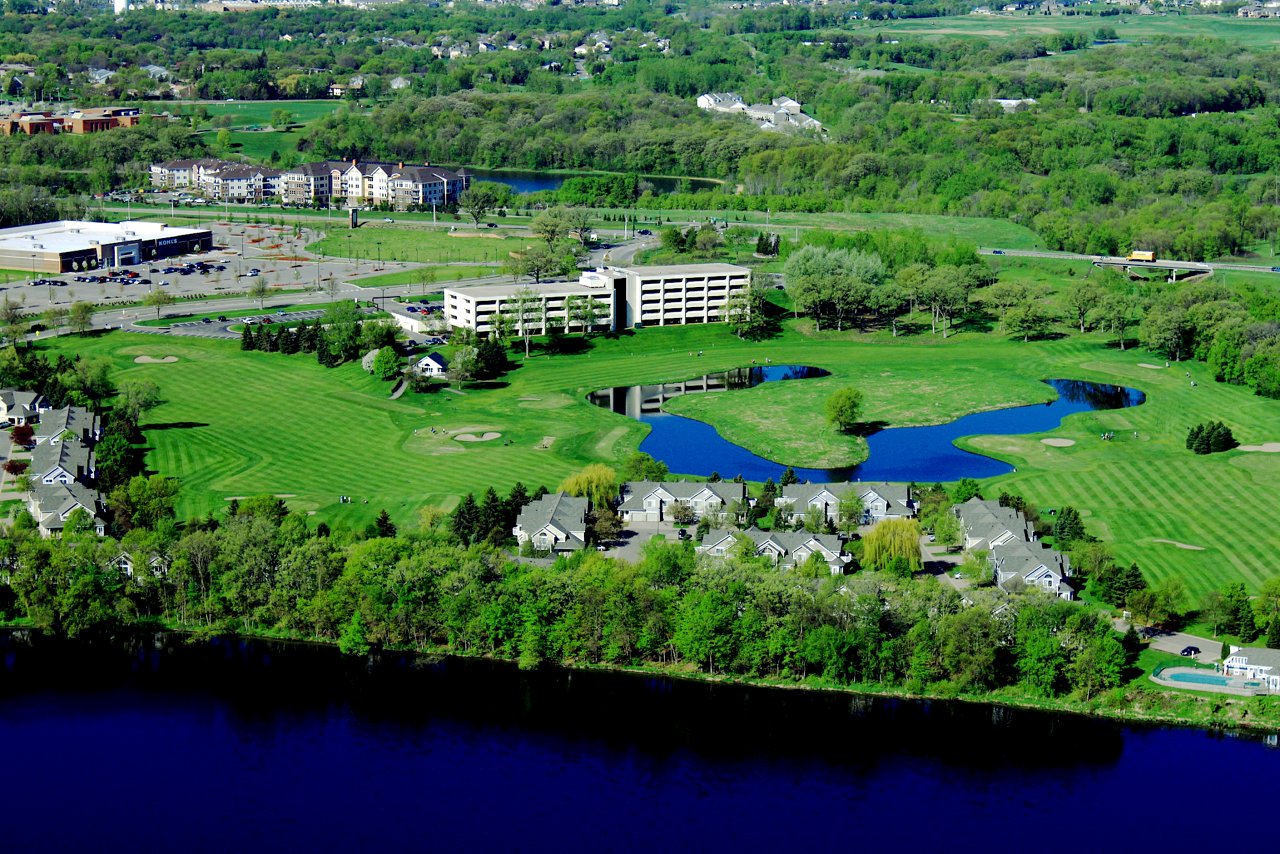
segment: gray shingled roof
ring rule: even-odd
[[[1245,657],[1248,665],[1262,667],[1270,667],[1280,674],[1280,649],[1260,648],[1249,648],[1245,647],[1235,651],[1231,655]]]
[[[78,506],[84,508],[95,521],[102,521],[97,512],[99,501],[99,493],[81,484],[74,482],[68,485],[34,483],[31,494],[35,503],[36,514],[43,527],[50,530],[60,530],[63,526],[62,517],[70,513]]]
[[[51,439],[69,431],[82,440],[96,432],[97,418],[91,411],[81,407],[70,406],[48,411],[41,416],[41,422],[33,433],[37,440]]]
[[[585,515],[588,509],[588,499],[584,497],[575,497],[562,493],[550,493],[523,507],[516,524],[525,532],[531,535],[547,526],[551,526],[562,532],[569,541],[578,544],[582,544],[582,539],[573,533],[585,531]]]
[[[659,488],[671,495],[673,500],[682,502],[690,500],[700,492],[708,490],[721,499],[726,505],[736,501],[746,501],[746,484],[729,481],[709,482],[675,481],[661,482],[639,481],[625,483],[622,488],[622,503],[619,507],[619,511],[644,510],[643,499]]]
[[[69,439],[56,444],[43,443],[36,445],[32,452],[31,470],[36,476],[43,476],[59,465],[77,478],[87,473],[90,467],[90,449],[77,439]]]

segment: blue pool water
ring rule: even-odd
[[[1143,392],[1128,387],[1062,379],[1044,381],[1059,393],[1054,401],[972,414],[941,425],[883,429],[868,436],[869,459],[858,466],[827,469],[795,468],[795,473],[801,480],[931,482],[990,477],[1012,471],[1010,464],[955,447],[954,439],[977,435],[1016,435],[1049,431],[1058,427],[1066,416],[1087,411],[1140,405],[1145,399]],[[823,369],[792,365],[777,365],[708,375],[683,383],[647,386],[617,387],[596,392],[588,398],[594,403],[649,424],[652,430],[639,449],[666,463],[673,473],[707,476],[717,471],[724,479],[740,474],[749,481],[778,480],[786,466],[725,440],[710,424],[660,411],[661,403],[679,394],[731,391],[768,382],[796,380],[829,375]]]
[[[1226,686],[1230,683],[1230,679],[1224,676],[1205,673],[1205,674],[1181,672],[1166,674],[1164,677],[1170,681],[1220,686]]]

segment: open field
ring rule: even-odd
[[[1243,45],[1270,46],[1280,37],[1280,21],[1240,19],[1232,15],[1137,16],[1125,15],[1111,17],[1022,15],[998,16],[978,15],[876,22],[857,28],[858,32],[899,36],[961,37],[989,39],[1077,32],[1091,33],[1100,27],[1112,27],[1122,40],[1148,42],[1158,37],[1212,37]]]
[[[431,277],[431,283],[439,283],[498,275],[502,268],[495,266],[444,265],[432,265],[391,273],[354,279],[350,283],[360,287],[372,288],[396,286],[410,284],[419,284],[422,280],[420,271],[425,270]]]
[[[349,102],[333,99],[325,100],[232,101],[228,102],[177,102],[172,108],[174,112],[190,115],[201,105],[213,119],[227,114],[235,120],[230,127],[270,126],[272,113],[279,108],[293,113],[293,122],[304,124],[334,112],[344,106],[351,106]]]
[[[590,461],[615,461],[639,444],[644,426],[584,403],[585,393],[609,385],[674,380],[767,358],[831,369],[834,378],[703,397],[706,417],[722,431],[766,452],[786,433],[814,432],[821,421],[819,384],[853,383],[866,393],[868,418],[896,423],[944,420],[964,412],[1045,399],[1044,377],[1063,377],[1128,384],[1148,392],[1148,403],[1134,409],[1077,414],[1050,435],[970,438],[966,446],[1012,462],[1018,470],[986,486],[1013,489],[1047,508],[1070,504],[1082,510],[1092,531],[1111,543],[1122,560],[1137,560],[1152,581],[1171,575],[1184,577],[1193,595],[1237,578],[1253,587],[1275,572],[1271,558],[1280,546],[1280,455],[1240,452],[1195,457],[1182,447],[1188,424],[1210,417],[1226,421],[1243,444],[1280,440],[1280,402],[1253,397],[1243,388],[1214,384],[1201,365],[1189,366],[1199,385],[1191,388],[1182,365],[1164,371],[1140,367],[1163,362],[1138,349],[1120,353],[1092,335],[1024,345],[987,334],[961,333],[944,342],[927,334],[897,339],[849,334],[808,335],[794,328],[765,343],[740,342],[720,326],[644,330],[615,339],[595,339],[577,356],[535,356],[492,387],[387,400],[388,387],[350,365],[326,371],[308,357],[240,352],[235,342],[149,338],[121,333],[85,340],[67,338],[41,345],[113,358],[119,377],[145,377],[159,384],[166,403],[149,416],[150,466],[184,480],[182,514],[204,513],[222,506],[227,496],[264,492],[296,494],[289,503],[331,521],[365,523],[384,506],[402,523],[423,505],[449,506],[465,491],[508,488],[515,482],[553,487],[566,475]],[[737,416],[745,410],[786,427],[770,434]],[[463,444],[452,433],[501,432],[502,440]],[[174,364],[135,364],[139,355],[180,357]],[[1045,446],[1041,438],[1074,439],[1070,447]],[[1161,539],[1200,546],[1200,551],[1154,542]],[[1115,431],[1116,441],[1098,442],[1102,431]],[[338,495],[352,495],[353,504],[338,504]],[[689,350],[705,351],[692,365]]]
[[[538,239],[532,237],[522,238],[505,236],[496,229],[492,235],[459,226],[459,231],[452,234],[444,228],[415,228],[397,224],[389,225],[380,223],[376,225],[367,224],[353,231],[343,229],[308,246],[308,250],[338,257],[356,256],[366,259],[376,258],[380,252],[382,261],[439,262],[474,262],[497,263],[504,261],[512,251],[518,251]]]

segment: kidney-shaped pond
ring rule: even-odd
[[[991,477],[1013,470],[1009,464],[955,447],[954,439],[976,435],[1013,435],[1042,432],[1057,428],[1066,416],[1079,412],[1135,406],[1146,400],[1143,392],[1128,387],[1062,379],[1044,381],[1058,392],[1058,398],[1050,402],[975,413],[944,424],[922,427],[888,428],[868,435],[869,459],[858,466],[828,469],[795,468],[797,477],[813,481],[872,481],[929,482]],[[789,381],[828,376],[829,372],[819,368],[796,365],[771,365],[714,373],[682,382],[603,389],[588,395],[589,402],[646,423],[652,429],[639,448],[667,465],[672,472],[705,477],[716,472],[727,478],[740,474],[750,481],[778,480],[785,466],[726,440],[710,424],[661,411],[665,401],[682,394],[724,392],[750,388],[765,382]]]

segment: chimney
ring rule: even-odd
[[[425,161],[423,165],[425,166],[423,167],[430,167],[430,165],[429,161]]]
[[[357,165],[357,160],[356,158],[352,158],[351,163],[352,167]]]
[[[404,170],[404,162],[402,161],[398,163],[398,168],[402,170],[403,168]]]

